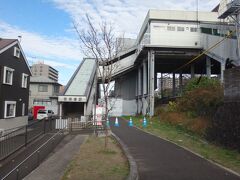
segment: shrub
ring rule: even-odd
[[[217,80],[205,78],[202,78],[198,83],[198,79],[194,78],[196,79],[191,80],[186,86],[185,90],[182,97],[178,101],[178,108],[182,111],[186,112],[195,116],[213,116],[217,109],[223,102],[223,89],[220,82]]]

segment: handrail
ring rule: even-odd
[[[3,180],[5,179],[10,175],[16,170],[24,163],[36,153],[50,141],[56,136],[66,129],[67,128],[65,128],[60,130],[55,134],[43,144],[39,147],[32,153],[20,163],[13,169],[0,180]]]

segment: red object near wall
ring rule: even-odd
[[[32,111],[33,117],[35,121],[37,118],[37,114],[39,109],[45,109],[45,106],[33,106]]]

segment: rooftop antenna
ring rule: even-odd
[[[20,34],[18,37],[19,42],[21,43],[22,36]]]

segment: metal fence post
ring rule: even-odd
[[[44,126],[44,135],[46,132],[46,119],[44,117],[43,121],[45,122],[43,122]]]
[[[25,146],[27,146],[28,137],[27,132],[28,134],[28,129],[27,131],[28,126],[26,124],[25,131]]]

